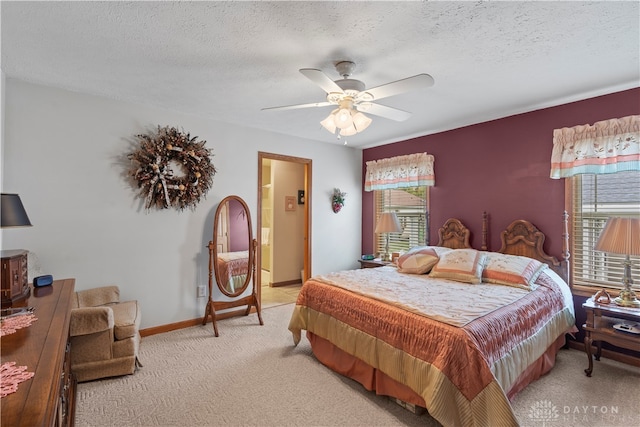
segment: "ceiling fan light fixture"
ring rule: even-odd
[[[372,122],[372,119],[368,117],[364,114],[361,112],[356,112],[352,117],[354,127],[357,129],[357,132],[361,132],[365,130]]]
[[[354,125],[352,124],[350,127],[343,129],[340,130],[339,134],[342,136],[350,136],[354,135],[358,133],[358,131]]]
[[[351,136],[363,131],[371,124],[372,120],[361,112],[351,109],[344,108],[340,109],[335,109],[323,120],[320,123],[326,130],[333,134],[337,131],[339,136]]]
[[[336,127],[337,129],[334,119],[334,112],[333,112],[323,120],[320,123],[324,128],[332,134],[336,132]]]
[[[353,121],[350,109],[345,108],[341,108],[338,112],[334,114],[334,121],[336,126],[341,129],[345,129],[350,127],[353,125]]]

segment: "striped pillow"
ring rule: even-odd
[[[429,274],[430,277],[448,279],[460,282],[475,284],[481,283],[485,257],[485,253],[472,249],[456,249],[442,255],[439,261],[433,268]]]
[[[512,255],[488,252],[487,255],[487,263],[482,275],[483,282],[499,284],[517,287],[528,290],[535,289],[535,282],[542,271],[549,267],[548,265],[537,260],[523,256]]]

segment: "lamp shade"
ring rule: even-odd
[[[339,135],[344,136],[351,136],[363,131],[371,124],[372,119],[360,112],[352,108],[351,104],[347,103],[339,108],[334,110],[323,120],[320,123],[325,129],[331,133],[335,133],[339,128]]]
[[[595,246],[595,250],[604,252],[628,255],[640,255],[640,218],[611,217],[608,220]]]
[[[375,233],[399,233],[404,232],[397,217],[394,211],[390,213],[382,213],[378,221],[375,229]]]
[[[2,228],[32,226],[20,198],[18,194],[1,193],[1,197],[0,201],[1,207],[1,217],[0,222]]]
[[[353,124],[350,127],[340,130],[339,134],[342,136],[350,136],[354,135],[358,133],[357,129],[355,128]]]
[[[372,119],[368,117],[361,112],[356,112],[353,116],[353,125],[357,130],[357,132],[361,132],[367,128],[371,123]]]
[[[323,121],[319,122],[325,129],[331,133],[335,133],[336,129],[336,125],[334,119],[334,114],[338,111],[337,109],[331,112]]]
[[[340,108],[338,112],[334,116],[334,122],[337,127],[341,129],[345,129],[351,127],[353,123],[353,120],[351,114],[351,110],[346,108]]]

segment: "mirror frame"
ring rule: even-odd
[[[213,326],[215,337],[219,336],[217,321],[218,316],[216,310],[225,310],[236,307],[242,306],[246,306],[246,309],[240,312],[226,312],[221,315],[225,318],[240,314],[249,315],[254,307],[258,316],[259,324],[264,325],[261,313],[260,302],[257,295],[255,278],[256,274],[256,264],[257,240],[253,238],[252,230],[251,215],[248,207],[245,201],[238,196],[233,195],[226,197],[221,201],[216,209],[214,221],[213,239],[208,243],[209,265],[209,273],[208,282],[209,296],[202,321],[202,325],[206,324],[210,318]],[[230,292],[220,286],[220,276],[217,267],[217,258],[218,252],[216,242],[216,238],[219,225],[219,218],[221,207],[231,200],[236,200],[241,204],[246,213],[247,217],[249,247],[248,272],[244,284],[238,291]],[[213,290],[214,273],[217,287],[225,295],[230,299],[226,301],[214,301]],[[244,296],[240,295],[246,292],[248,285],[252,281],[252,289],[250,295]]]
[[[213,233],[213,268],[215,276],[215,280],[218,288],[223,294],[229,297],[236,297],[244,293],[253,277],[253,268],[255,257],[255,252],[253,249],[253,241],[251,215],[247,204],[243,199],[235,195],[231,195],[224,198],[219,204],[215,213]],[[247,275],[242,286],[233,292],[228,291],[223,285],[218,267],[217,259],[219,255],[217,241],[217,233],[220,226],[220,213],[224,204],[232,201],[236,201],[240,203],[246,214],[248,233],[248,256]]]

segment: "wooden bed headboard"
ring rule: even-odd
[[[538,260],[547,264],[569,284],[569,268],[568,261],[569,257],[568,244],[568,232],[567,223],[568,215],[565,210],[563,217],[563,259],[559,260],[555,257],[544,252],[543,246],[545,239],[545,234],[540,231],[537,227],[527,220],[517,220],[511,223],[501,234],[501,240],[502,244],[501,248],[498,252],[507,254],[524,256]]]
[[[448,247],[454,249],[458,249],[473,248],[470,244],[470,231],[460,220],[453,218],[449,218],[445,223],[438,231],[439,239],[437,246]],[[482,222],[482,241],[481,250],[487,251],[487,228],[488,217],[487,213],[483,211]]]
[[[466,226],[459,220],[454,218],[450,218],[445,223],[438,231],[439,239],[437,246],[446,247],[453,249],[458,249],[471,248],[470,241],[470,232]]]
[[[544,252],[543,246],[545,239],[545,234],[529,221],[525,220],[517,220],[511,223],[501,234],[502,247],[498,252],[506,254],[525,256],[546,263],[569,284],[569,265],[568,216],[566,210],[563,214],[563,251],[561,260]],[[470,231],[460,220],[450,217],[438,231],[439,239],[437,246],[447,247],[455,249],[473,248],[470,244]],[[482,223],[482,241],[481,250],[488,250],[487,242],[488,218],[487,212],[483,212]]]

